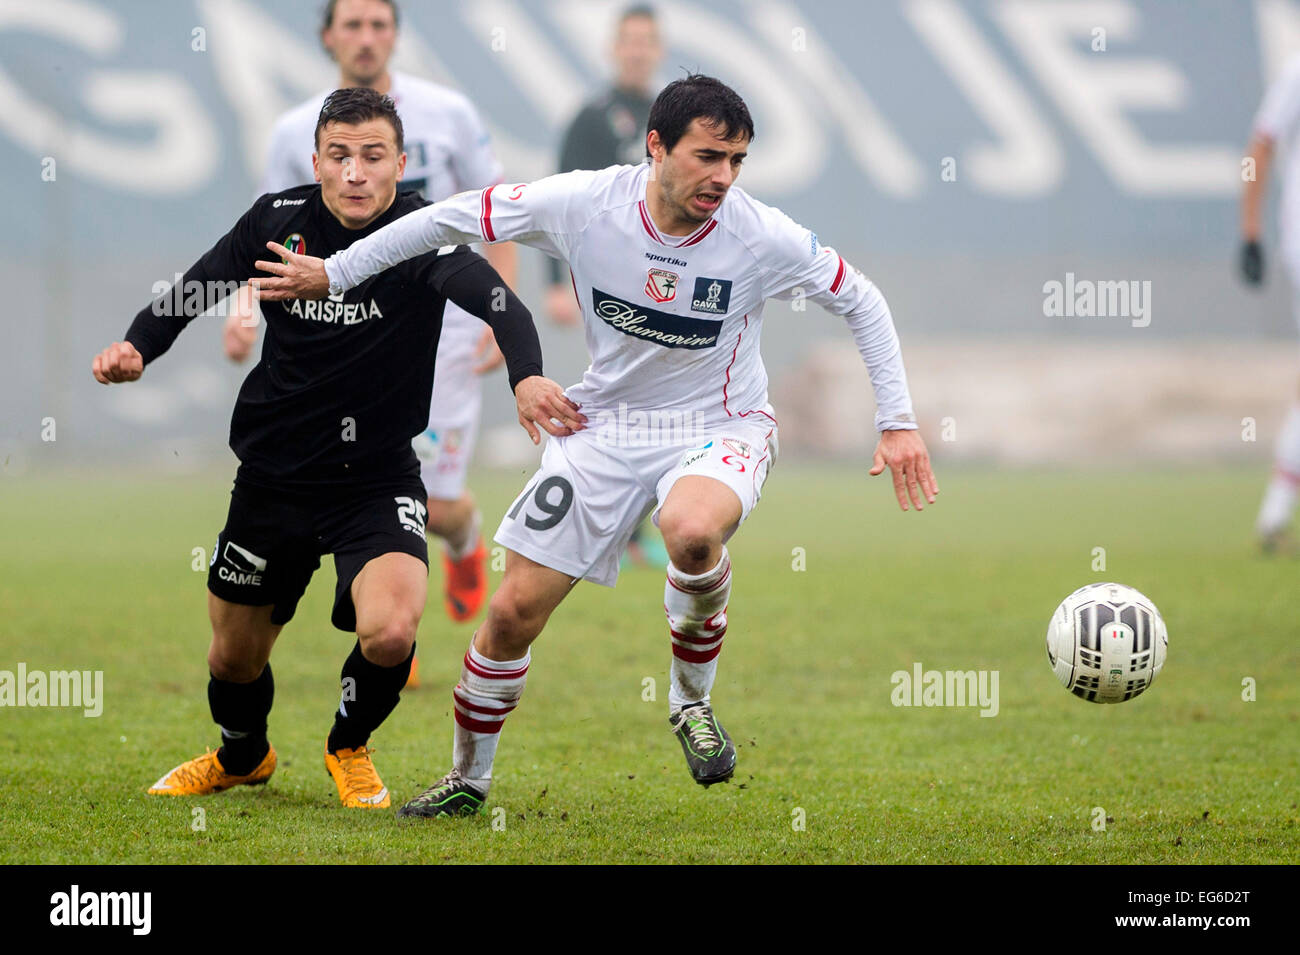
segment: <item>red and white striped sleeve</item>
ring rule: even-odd
[[[448,245],[513,241],[539,249],[557,258],[566,259],[581,211],[589,207],[591,171],[579,171],[552,176],[529,183],[506,183],[461,193],[408,214],[327,259],[325,266],[329,279],[347,289],[407,259]]]

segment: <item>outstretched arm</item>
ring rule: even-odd
[[[313,299],[325,297],[331,289],[347,291],[368,278],[411,258],[452,245],[515,241],[563,258],[567,256],[570,219],[581,216],[590,203],[588,186],[595,172],[580,171],[548,177],[532,183],[501,184],[482,190],[462,193],[405,215],[325,260],[292,254],[274,242],[266,245],[286,262],[258,260],[255,267],[274,276],[255,279],[264,300]]]
[[[206,312],[219,302],[240,292],[240,282],[254,256],[253,224],[259,208],[256,203],[230,231],[184,273],[179,282],[167,289],[154,288],[162,294],[137,314],[121,342],[116,342],[96,356],[92,363],[92,375],[103,384],[137,380],[148,364],[167,351],[180,333],[195,317]]]

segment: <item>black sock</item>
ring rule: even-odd
[[[415,651],[413,644],[411,652],[403,662],[391,667],[380,666],[365,659],[358,641],[343,666],[341,673],[343,694],[327,744],[329,752],[336,752],[340,749],[354,749],[366,744],[371,734],[387,717],[398,703],[400,693],[408,678]]]
[[[236,775],[245,775],[257,767],[269,750],[267,735],[267,718],[271,709],[274,695],[274,683],[269,662],[258,678],[250,683],[234,683],[211,676],[208,689],[210,708],[214,721],[221,727],[223,744],[218,752],[218,759],[227,772]]]

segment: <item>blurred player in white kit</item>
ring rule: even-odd
[[[462,191],[489,187],[502,181],[502,168],[491,149],[485,127],[470,101],[459,92],[387,68],[397,38],[398,10],[393,0],[330,0],[324,11],[321,41],[340,67],[338,87],[369,87],[394,99],[404,127],[407,164],[398,191],[417,191],[433,202]],[[476,615],[486,595],[486,551],[481,532],[481,516],[465,481],[478,430],[482,402],[479,375],[502,364],[490,327],[450,302],[445,309],[428,428],[414,443],[428,497],[427,531],[444,540],[444,607],[453,621],[465,621]],[[280,116],[273,130],[260,193],[276,192],[316,181],[312,160],[315,123],[328,89]],[[256,338],[256,323],[245,319],[252,305],[247,302],[227,319],[224,339],[227,354],[238,362],[247,357]],[[516,253],[513,244],[484,247],[484,254],[509,285],[516,281]],[[415,669],[410,686],[419,685]]]
[[[1263,211],[1269,174],[1279,151],[1283,161],[1279,224],[1279,254],[1293,289],[1294,315],[1300,323],[1300,150],[1295,149],[1300,123],[1300,56],[1294,56],[1270,86],[1255,118],[1247,155],[1253,162],[1255,175],[1246,177],[1242,200],[1241,230],[1243,243],[1239,263],[1244,281],[1255,286],[1263,281],[1264,261],[1261,244]],[[1276,442],[1274,469],[1258,513],[1256,528],[1262,549],[1268,554],[1284,546],[1291,547],[1288,534],[1300,485],[1300,393],[1293,396]]]

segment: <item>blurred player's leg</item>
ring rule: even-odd
[[[436,365],[428,429],[412,444],[421,460],[421,476],[428,494],[427,531],[443,540],[444,606],[449,618],[459,623],[474,618],[485,600],[487,587],[486,550],[481,533],[482,517],[465,485],[480,422],[482,393],[480,377],[474,372],[475,346],[483,328],[482,322],[448,305]]]
[[[1272,553],[1288,545],[1288,530],[1292,520],[1300,484],[1300,400],[1293,398],[1275,442],[1274,468],[1257,516],[1256,529],[1264,553]],[[1294,317],[1300,324],[1300,254],[1285,242],[1280,253],[1291,284]]]
[[[282,626],[271,623],[273,605],[251,606],[232,603],[209,593],[209,613],[213,634],[208,656],[210,675],[208,694],[212,717],[221,729],[222,744],[218,751],[206,753],[174,768],[148,790],[151,795],[199,795],[221,791],[236,785],[266,783],[276,767],[276,755],[267,738],[267,719],[273,702],[274,684],[268,657]]]
[[[448,616],[454,621],[463,622],[473,618],[481,607],[486,596],[487,583],[486,564],[486,547],[481,534],[482,517],[471,494],[465,490],[459,498],[451,499],[429,496],[427,530],[443,540],[444,604]]]
[[[505,575],[490,604],[487,619],[479,628],[463,660],[462,675],[453,695],[454,719],[453,768],[449,774],[402,807],[399,816],[469,815],[480,811],[491,784],[492,768],[504,721],[522,697],[531,657],[529,647],[575,582],[573,578],[508,550]]]
[[[1257,531],[1264,550],[1271,551],[1277,549],[1291,523],[1300,482],[1300,402],[1292,402],[1275,443],[1274,471],[1261,505],[1257,520]]]

